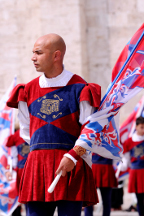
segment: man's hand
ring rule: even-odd
[[[12,175],[10,171],[8,171],[5,173],[7,180],[7,181],[11,181],[12,179]]]
[[[62,176],[65,176],[67,172],[69,172],[73,169],[75,165],[73,161],[70,159],[64,156],[61,161],[57,170],[56,173],[57,175],[62,169]]]

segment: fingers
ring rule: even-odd
[[[57,170],[56,171],[57,176],[60,172],[62,169],[62,176],[65,176],[67,172],[65,168],[60,165],[59,166]]]
[[[63,177],[66,176],[67,171],[64,169],[62,171],[62,175]]]
[[[73,169],[75,165],[73,161],[70,159],[66,157],[63,157],[56,172],[57,175],[62,169],[62,176],[65,176],[67,172],[73,171],[71,170]]]
[[[60,166],[59,166],[57,170],[56,171],[57,176],[58,175],[62,169]]]

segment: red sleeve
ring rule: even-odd
[[[18,103],[19,101],[23,101],[26,102],[26,95],[24,90],[25,86],[25,84],[18,84],[13,90],[11,95],[7,102],[7,106],[15,108],[18,108]]]
[[[78,156],[77,154],[72,148],[68,153],[77,160],[81,159],[80,158],[79,154]]]
[[[83,89],[80,95],[80,102],[83,101],[87,101],[91,104],[90,105],[96,108],[98,108],[100,104],[101,100],[101,88],[98,84],[90,83],[88,84],[86,84],[86,85]]]
[[[129,146],[130,148],[130,138],[129,138],[124,142],[123,146],[124,152],[123,153],[129,152],[130,151]]]
[[[14,133],[12,136],[11,134],[8,138],[8,140],[6,144],[7,147],[11,147],[15,145],[14,138]]]

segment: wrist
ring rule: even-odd
[[[71,154],[67,153],[65,154],[64,155],[64,156],[72,160],[75,165],[76,165],[77,161]]]
[[[79,158],[86,153],[86,149],[85,149],[82,147],[78,145],[76,145],[75,147],[74,145],[73,151],[76,153]]]
[[[77,160],[79,160],[80,156],[73,150],[75,149],[71,149],[68,153],[69,154],[74,158]]]

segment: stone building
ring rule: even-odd
[[[31,61],[32,49],[34,43],[38,37],[51,32],[59,34],[63,37],[67,45],[67,50],[64,62],[65,68],[74,73],[81,75],[87,82],[96,82],[102,86],[102,95],[104,95],[110,81],[112,69],[121,51],[130,38],[141,25],[143,23],[144,7],[144,0],[84,0],[31,0],[0,0],[0,54],[0,61],[1,65],[0,70],[0,97],[2,96],[10,84],[14,76],[17,75],[18,83],[21,82],[25,83],[38,76],[39,75],[35,70]],[[121,117],[120,122],[122,123],[132,110],[143,94],[143,91],[121,109]]]

